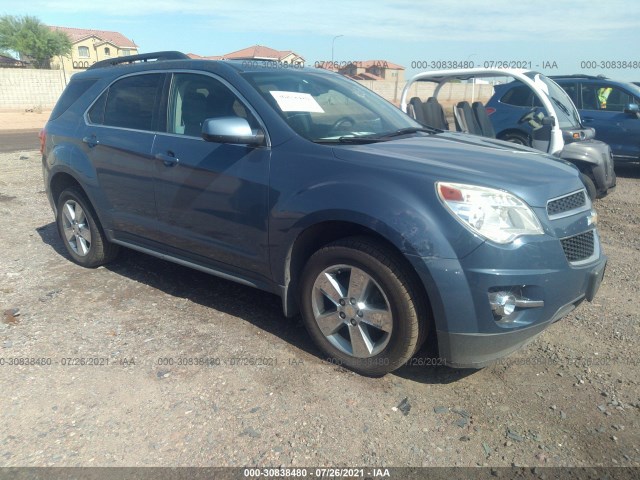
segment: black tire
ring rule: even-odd
[[[500,136],[500,140],[501,140],[516,144],[531,147],[529,139],[526,135],[518,133],[512,132],[511,133],[507,133]]]
[[[597,189],[594,180],[587,174],[581,172],[580,177],[587,191],[587,193],[591,201],[595,201],[597,197]]]
[[[60,194],[57,204],[57,216],[56,221],[59,233],[65,247],[74,262],[84,267],[91,268],[106,264],[115,258],[119,250],[118,246],[108,242],[92,206],[82,191],[77,187],[69,187]]]
[[[305,266],[300,285],[299,298],[303,321],[312,338],[321,350],[329,356],[327,360],[367,376],[380,376],[399,368],[408,361],[421,346],[427,334],[428,324],[426,303],[417,286],[415,278],[397,255],[382,244],[366,237],[352,237],[329,244],[312,255]],[[336,288],[331,292],[333,300],[329,299],[320,285],[330,285],[329,291],[335,284],[324,280],[330,277],[343,287],[341,296]],[[336,333],[324,334],[315,316],[328,319],[331,324],[327,331]],[[350,293],[354,293],[363,284],[367,285],[354,303]],[[362,355],[357,355],[357,344],[373,348],[359,351]],[[358,342],[357,338],[365,338],[365,342]],[[321,311],[326,305],[328,310]],[[373,311],[381,313],[371,315]]]

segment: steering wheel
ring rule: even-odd
[[[344,116],[335,121],[334,123],[331,127],[330,130],[331,132],[344,130],[348,123],[348,128],[350,128],[354,126],[356,122],[355,121],[352,117],[348,116]]]
[[[544,119],[544,115],[542,112],[535,110],[531,110],[525,114],[518,120],[518,124],[526,123],[530,123],[533,122],[537,124],[541,124],[542,120],[543,117]]]

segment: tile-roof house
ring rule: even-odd
[[[383,80],[400,82],[404,82],[404,72],[405,68],[400,65],[384,60],[367,60],[365,61],[356,61],[344,66],[339,69],[339,73],[357,80]]]
[[[199,59],[224,60],[265,60],[298,65],[304,65],[305,59],[296,53],[289,50],[281,51],[260,45],[254,45],[249,47],[219,56],[208,56],[204,57],[191,53],[187,54],[190,58]]]
[[[19,68],[28,66],[26,62],[15,59],[12,57],[0,54],[0,68]]]
[[[133,55],[138,54],[138,46],[131,40],[118,32],[53,26],[49,26],[50,29],[66,33],[69,37],[72,43],[72,51],[70,57],[62,57],[62,64],[65,70],[84,69],[98,61],[120,56]],[[61,57],[54,57],[51,62],[53,68],[61,68]]]

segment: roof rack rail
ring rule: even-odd
[[[179,59],[190,59],[187,55],[178,51],[160,51],[162,52],[157,52],[119,57],[100,61],[95,63],[87,69],[91,69],[115,66],[123,64],[130,64],[138,62],[159,61]]]

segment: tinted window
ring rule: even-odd
[[[251,113],[240,100],[227,86],[217,79],[206,75],[183,73],[174,74],[170,98],[168,117],[168,132],[200,137],[204,120],[210,118],[235,116],[247,119],[252,128],[257,128],[258,124]]]
[[[576,83],[572,82],[568,82],[570,83],[564,83],[560,84],[563,89],[564,89],[571,99],[573,103],[577,106],[579,104],[578,99],[578,89]]]
[[[62,95],[51,114],[51,119],[54,119],[58,117],[63,113],[83,94],[94,84],[96,83],[97,79],[87,79],[73,80],[73,78],[65,89]]]
[[[124,78],[111,85],[108,90],[102,124],[110,126],[142,130],[154,130],[154,112],[160,100],[164,77],[164,74],[144,74]],[[99,120],[100,114],[96,108],[95,116]]]
[[[104,112],[108,91],[105,91],[94,104],[93,104],[88,113],[88,117],[90,122],[94,124],[104,124]]]
[[[541,107],[539,99],[535,97],[531,88],[526,85],[521,85],[512,88],[504,94],[500,101],[501,102],[510,105],[526,107]]]
[[[600,84],[582,84],[582,90],[583,109],[596,110],[615,111],[622,112],[627,104],[635,102],[633,96],[618,88]]]

